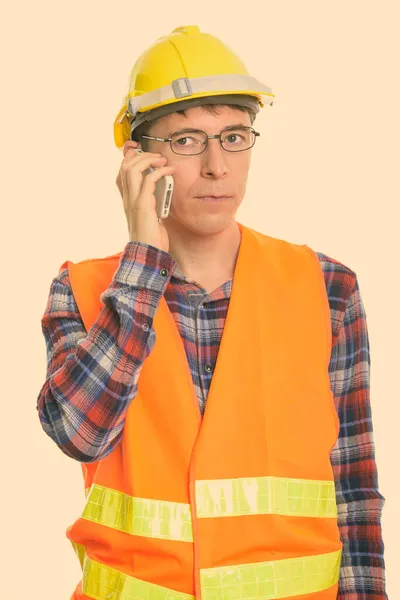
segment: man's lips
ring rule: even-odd
[[[224,195],[206,195],[202,196],[199,196],[200,199],[209,199],[218,200],[230,198],[232,196]]]

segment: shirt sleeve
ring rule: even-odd
[[[333,339],[332,358],[330,368],[333,372],[335,401],[340,423],[338,440],[332,451],[332,465],[335,479],[338,521],[343,548],[337,600],[387,600],[385,580],[384,544],[382,539],[381,518],[385,498],[379,491],[370,399],[370,349],[365,311],[356,274],[340,274],[344,299],[338,292],[339,287],[333,284],[334,295],[338,301],[336,316],[340,311],[343,302],[340,321]]]
[[[47,369],[45,381],[37,397],[37,409],[40,422],[44,431],[66,455],[80,462],[94,462],[110,453],[119,442],[122,436],[126,412],[138,389],[138,380],[144,361],[153,348],[156,336],[152,323],[161,298],[169,281],[175,262],[171,255],[155,247],[139,242],[128,242],[121,256],[119,265],[108,288],[100,297],[105,306],[88,333],[85,328],[72,292],[67,268],[63,269],[52,281],[45,311],[41,321],[41,325],[46,345]],[[158,273],[163,267],[169,271],[169,277],[163,277]]]

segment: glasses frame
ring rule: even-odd
[[[158,141],[165,142],[170,142],[171,151],[176,154],[182,156],[191,156],[198,155],[204,152],[208,148],[208,139],[219,139],[220,146],[227,152],[232,153],[246,151],[252,148],[255,144],[256,140],[261,134],[252,127],[248,126],[244,126],[238,127],[230,126],[225,128],[218,134],[213,135],[209,135],[205,132],[199,129],[189,128],[182,133],[183,137],[185,133],[198,132],[203,133],[206,137],[204,144],[204,148],[199,152],[191,154],[185,154],[179,153],[174,151],[172,147],[172,139],[175,134],[173,133],[171,138],[163,138],[154,136],[142,135],[138,137],[142,138],[151,139]],[[245,149],[239,150],[227,150],[222,144],[221,136],[222,136],[224,132],[231,130],[232,132],[239,129],[247,129],[252,131],[254,135],[254,141],[252,145]]]

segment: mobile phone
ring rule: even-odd
[[[165,175],[156,182],[154,195],[156,199],[156,212],[159,219],[165,219],[169,214],[171,202],[174,183],[173,176],[171,175]],[[143,172],[143,176],[155,170],[155,167],[150,167]],[[134,148],[135,152],[143,153],[143,150],[139,148]]]

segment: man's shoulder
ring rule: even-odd
[[[321,266],[324,276],[328,300],[331,312],[332,324],[332,331],[333,339],[335,340],[342,325],[350,298],[357,286],[357,276],[354,270],[342,262],[320,251],[315,251]]]
[[[58,275],[52,280],[60,283],[64,283],[68,287],[70,284],[69,269],[69,265],[78,266],[82,267],[99,264],[107,266],[109,264],[117,264],[121,257],[124,251],[119,251],[119,252],[102,256],[95,256],[78,260],[65,260],[59,268]]]
[[[337,283],[343,280],[347,285],[350,283],[355,281],[356,277],[355,271],[349,266],[339,260],[320,251],[314,251],[318,258],[321,268],[324,273],[326,281],[332,285],[332,283]]]
[[[267,243],[271,240],[276,244],[284,248],[292,248],[299,252],[303,251],[306,247],[313,252],[318,258],[321,268],[324,273],[327,283],[331,283],[335,281],[339,281],[345,279],[347,284],[351,281],[356,279],[356,272],[350,267],[337,259],[330,256],[323,252],[314,250],[306,244],[297,243],[289,240],[268,235],[255,229],[251,229],[255,233],[259,240],[264,241]]]

